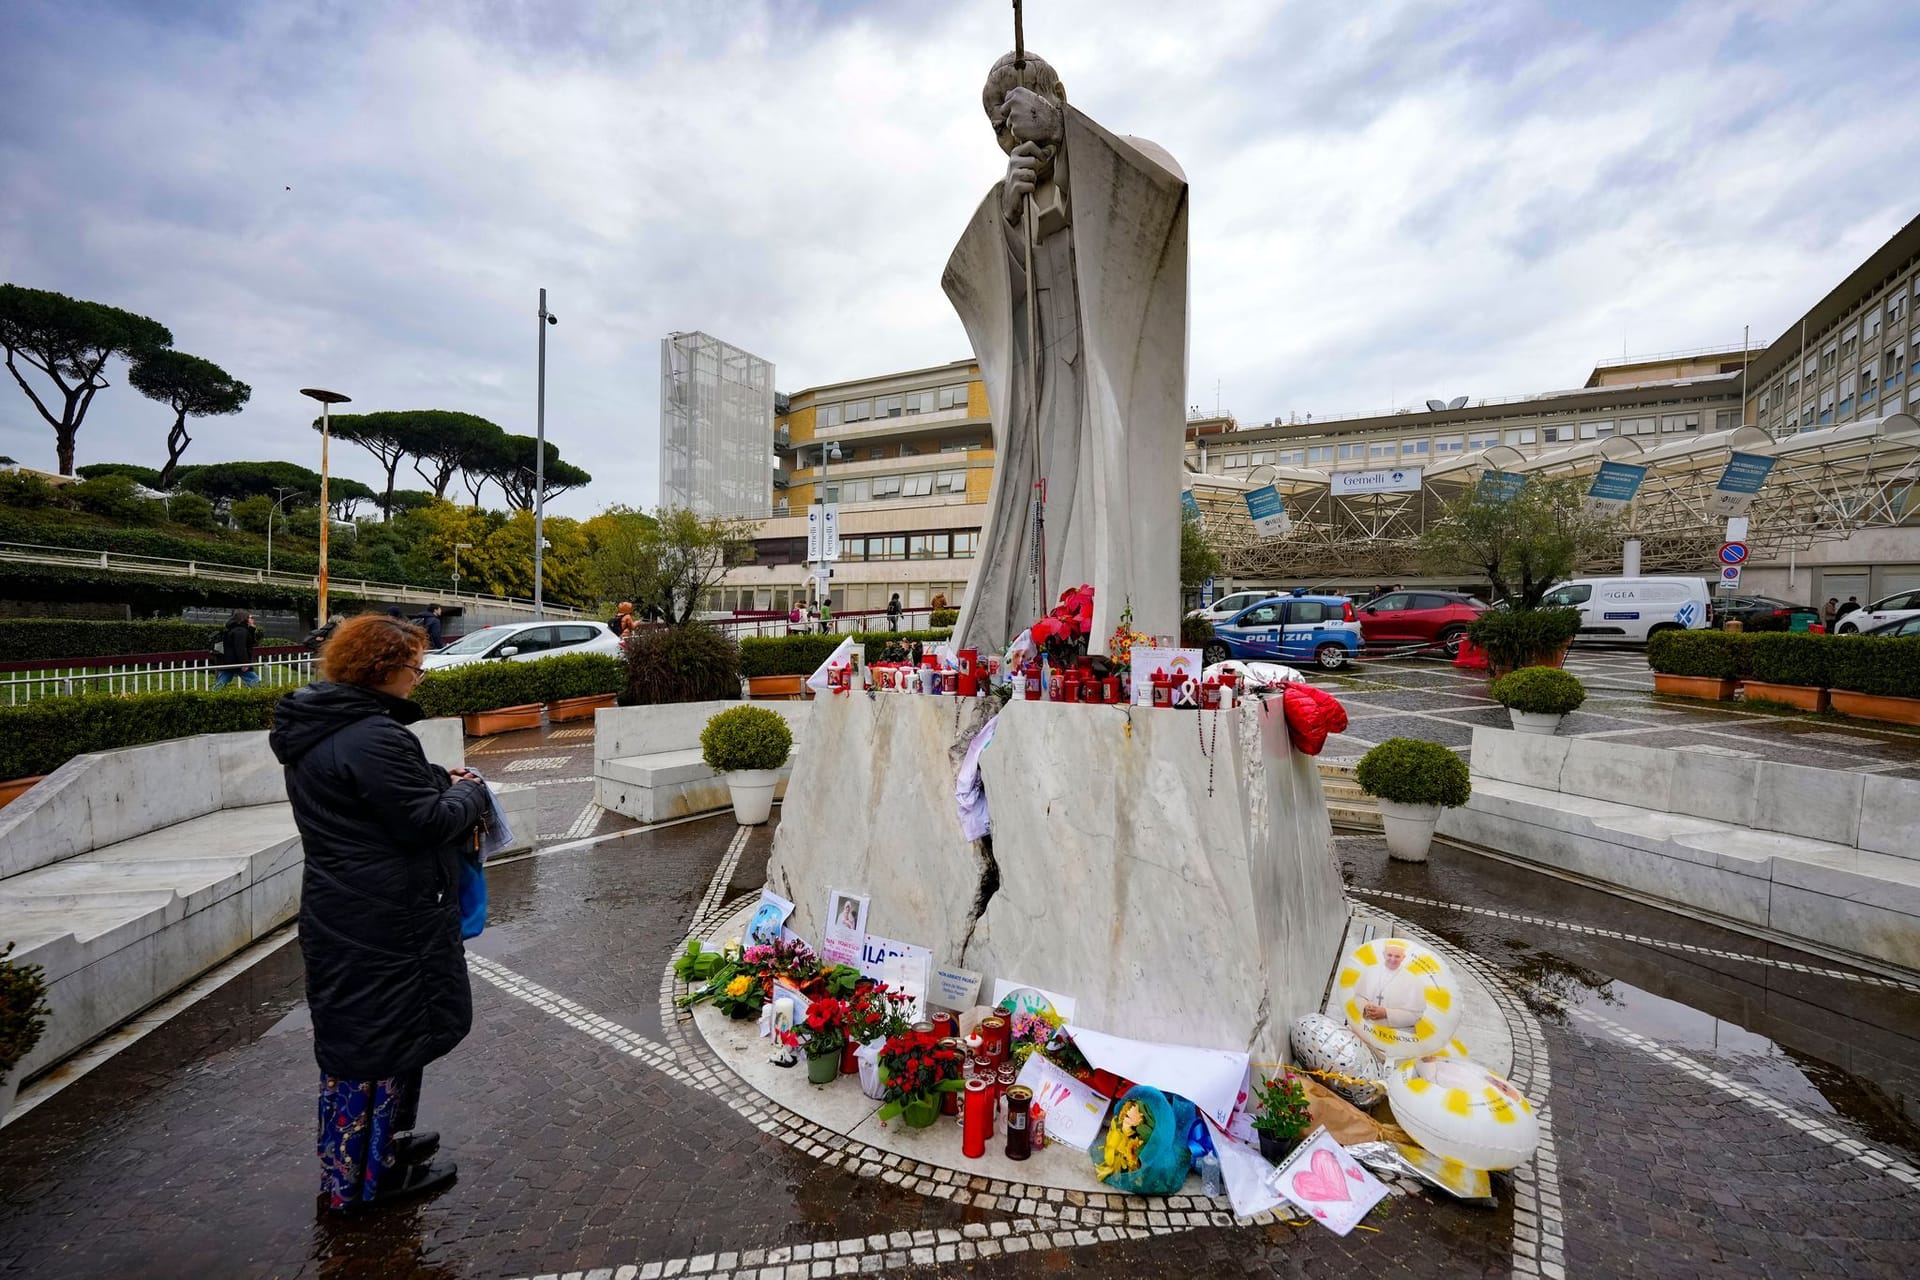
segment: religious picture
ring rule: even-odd
[[[1390,940],[1383,945],[1384,967],[1363,972],[1355,993],[1362,1006],[1362,1015],[1368,1022],[1380,1022],[1392,1028],[1412,1028],[1423,1015],[1426,1003],[1427,979],[1406,969],[1407,947],[1399,940]]]
[[[869,897],[835,889],[830,892],[823,947],[821,951],[822,958],[830,963],[845,964],[857,967],[861,964],[866,938],[866,921]]]

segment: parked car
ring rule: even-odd
[[[1462,593],[1420,590],[1394,590],[1380,595],[1359,606],[1358,619],[1366,645],[1377,647],[1394,647],[1413,644],[1436,645],[1450,658],[1457,654],[1468,625],[1489,607],[1482,599]]]
[[[1920,636],[1920,613],[1916,615],[1883,623],[1868,630],[1864,634],[1871,636]]]
[[[1214,623],[1221,622],[1250,607],[1272,597],[1274,593],[1264,590],[1237,591],[1216,599],[1212,604],[1189,612],[1186,616],[1190,618],[1203,617]]]
[[[1343,596],[1306,595],[1304,588],[1292,595],[1271,597],[1215,625],[1215,639],[1203,651],[1207,666],[1232,659],[1267,661],[1275,659],[1317,663],[1322,669],[1337,670],[1360,653],[1364,641],[1350,600]]]
[[[1848,634],[1868,631],[1886,623],[1920,615],[1920,591],[1909,591],[1894,594],[1848,613],[1836,621],[1835,634]]]
[[[620,642],[604,624],[584,621],[553,622],[549,621],[494,625],[472,631],[438,651],[425,656],[421,664],[426,671],[440,670],[488,660],[532,660],[561,654],[598,653],[618,657],[624,653]]]
[[[1581,613],[1579,635],[1643,642],[1652,634],[1673,629],[1705,629],[1713,623],[1713,609],[1705,578],[1669,576],[1576,579],[1553,587],[1541,600],[1542,607],[1573,607]]]
[[[1728,622],[1739,621],[1746,630],[1789,630],[1795,615],[1807,615],[1812,622],[1820,622],[1820,612],[1815,606],[1782,601],[1762,596],[1715,597],[1713,602],[1715,625],[1724,627]]]

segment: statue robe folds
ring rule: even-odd
[[[1004,223],[997,186],[982,202],[946,266],[943,282],[982,368],[994,429],[995,466],[979,561],[955,634],[955,646],[998,652],[1070,588],[1086,582],[1096,588],[1090,651],[1100,654],[1130,600],[1135,629],[1149,635],[1177,635],[1179,627],[1180,476],[1186,382],[1188,208],[1185,176],[1170,155],[1151,142],[1113,135],[1070,106],[1064,110],[1065,148],[1052,177],[1064,185],[1066,225],[1041,236],[1033,251],[1039,353],[1037,406],[1031,400],[1025,252],[1019,227]],[[1037,600],[1033,580],[1035,483],[1046,478],[1044,545],[1046,599]]]

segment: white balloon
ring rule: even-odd
[[[1336,988],[1350,1026],[1370,1048],[1392,1064],[1436,1052],[1450,1041],[1462,1015],[1461,991],[1446,961],[1431,949],[1409,940],[1388,937],[1359,945],[1342,960],[1336,979]],[[1384,1016],[1366,1017],[1368,1007],[1384,1012]]]
[[[1516,1166],[1532,1156],[1539,1138],[1538,1122],[1531,1104],[1504,1078],[1469,1059],[1445,1053],[1436,1053],[1401,1064],[1388,1074],[1387,1089],[1396,1122],[1426,1150],[1475,1170],[1503,1170]]]
[[[1360,1107],[1371,1107],[1385,1094],[1385,1087],[1381,1077],[1385,1066],[1349,1027],[1323,1014],[1310,1012],[1296,1020],[1290,1030],[1290,1041],[1296,1062],[1309,1073],[1326,1072],[1330,1077],[1319,1081]],[[1365,1081],[1360,1084],[1351,1083],[1351,1078]]]

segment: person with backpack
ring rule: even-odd
[[[209,647],[217,662],[214,689],[222,688],[237,679],[246,687],[257,687],[261,681],[253,665],[253,653],[258,637],[253,618],[246,610],[235,610],[224,625],[211,639]]]
[[[429,605],[421,615],[413,620],[414,624],[422,628],[428,636],[428,647],[430,651],[436,651],[444,645],[443,635],[442,608],[438,603]]]
[[[898,592],[893,592],[886,608],[886,613],[891,631],[898,631],[903,610],[901,598]]]

